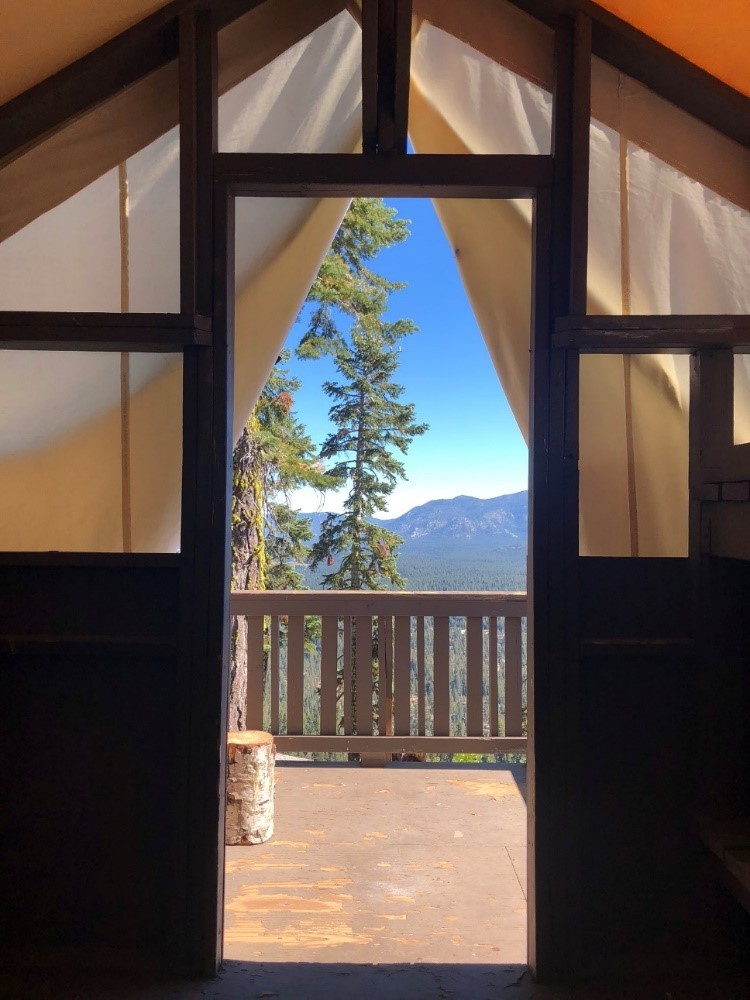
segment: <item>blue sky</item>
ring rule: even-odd
[[[392,295],[389,318],[412,318],[420,331],[402,340],[401,365],[396,380],[405,386],[404,401],[415,403],[417,420],[430,424],[428,432],[414,440],[404,460],[408,479],[397,486],[390,498],[388,515],[396,516],[431,499],[448,498],[463,494],[487,498],[527,488],[528,451],[506,400],[461,283],[450,246],[428,199],[389,200],[401,217],[411,220],[411,236],[404,244],[382,252],[372,267],[393,280],[406,281],[409,287]],[[302,361],[293,358],[289,368],[303,383],[295,401],[297,413],[318,446],[332,429],[327,416],[330,403],[321,388],[323,382],[336,376],[330,360]],[[323,498],[314,491],[301,491],[292,498],[297,509],[339,511],[346,493],[328,494]],[[294,350],[304,332],[304,315],[291,330],[286,346]]]

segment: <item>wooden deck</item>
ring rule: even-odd
[[[281,963],[411,964],[416,963],[484,966],[483,979],[489,988],[499,966],[523,967],[526,961],[526,810],[523,766],[396,764],[380,769],[363,768],[356,764],[294,764],[277,764],[275,836],[264,845],[227,849],[225,955],[227,960],[260,962],[266,971]]]
[[[526,836],[525,767],[519,766],[393,764],[384,769],[365,769],[356,764],[283,763],[277,765],[275,836],[264,845],[227,849],[225,962],[220,976],[213,980],[156,982],[143,976],[115,977],[95,973],[60,976],[42,971],[0,975],[1,1000],[284,1000],[499,1000],[664,1000],[746,1000],[748,981],[717,975],[710,981],[694,981],[688,969],[681,979],[653,977],[640,982],[572,987],[534,985],[526,967],[525,840]]]

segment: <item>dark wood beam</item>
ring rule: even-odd
[[[378,146],[378,30],[379,0],[363,0],[362,7],[362,126],[362,148],[364,154],[376,154]]]
[[[212,211],[213,155],[218,146],[218,99],[217,82],[218,72],[216,46],[213,41],[213,24],[209,10],[184,14],[180,19],[180,187],[181,307],[183,312],[210,315],[212,307],[211,254],[213,223]]]
[[[750,350],[750,317],[741,315],[693,315],[631,316],[568,316],[559,318],[555,325],[554,346],[573,349],[583,353],[691,353],[696,350],[727,349]]]
[[[102,553],[46,551],[42,552],[7,552],[0,552],[0,566],[69,567],[101,567],[174,568],[179,568],[181,556],[177,553],[124,553],[120,552]]]
[[[4,105],[0,111],[0,166],[42,139],[108,99],[124,88],[176,58],[178,49],[177,23],[171,4]]]
[[[410,76],[412,0],[362,0],[362,89],[363,153],[404,154],[407,147],[408,109]]]
[[[182,14],[207,4],[214,9],[217,29],[229,23],[267,0],[206,0],[175,0],[145,19],[7,103],[0,110],[0,166],[125,88],[177,58],[179,49],[179,19]]]
[[[33,350],[72,350],[102,352],[135,352],[180,353],[186,347],[208,347],[212,342],[210,321],[207,317],[177,314],[153,314],[131,313],[127,314],[52,312],[0,312],[0,347],[4,349]]]
[[[409,89],[410,76],[412,0],[379,0],[378,29],[378,113],[377,152],[402,154],[406,152],[407,142]]]
[[[211,309],[214,336],[211,351],[186,350],[183,369],[183,463],[181,520],[180,659],[189,681],[183,702],[176,710],[187,718],[189,838],[186,877],[190,919],[185,947],[186,964],[192,975],[214,976],[221,960],[223,905],[221,892],[223,861],[224,755],[226,715],[228,608],[224,603],[229,581],[228,533],[229,529],[228,491],[231,472],[232,383],[231,340],[234,210],[228,197],[214,198],[213,166],[218,143],[218,79],[215,9],[189,11],[181,16],[180,97],[181,159],[181,298]]]
[[[552,176],[552,159],[547,156],[521,155],[460,155],[452,156],[436,154],[402,155],[327,154],[221,153],[215,157],[216,175],[238,196],[326,197],[353,196],[488,198],[532,198],[538,189],[550,183]]]
[[[578,545],[578,358],[572,352],[554,349],[554,318],[585,309],[587,251],[588,170],[590,103],[590,22],[581,16],[562,18],[556,29],[553,93],[553,183],[550,191],[542,191],[537,199],[534,220],[534,273],[531,374],[530,571],[529,600],[534,699],[530,709],[531,758],[534,777],[529,790],[529,835],[535,846],[529,873],[529,960],[535,976],[542,981],[578,974],[582,963],[581,904],[578,894],[581,866],[578,837],[581,762]]]

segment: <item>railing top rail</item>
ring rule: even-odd
[[[523,592],[426,592],[404,591],[306,591],[236,591],[231,593],[230,610],[233,615],[293,615],[350,616],[354,615],[387,616],[447,616],[523,618],[527,616],[527,594]]]

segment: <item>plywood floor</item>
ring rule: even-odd
[[[373,770],[355,765],[305,765],[290,763],[277,765],[275,835],[263,846],[227,849],[225,907],[225,955],[228,960],[260,961],[265,965],[290,962],[339,963],[420,963],[519,967],[526,963],[526,815],[523,767],[485,768],[401,764]],[[483,969],[486,979],[492,979],[491,969]]]

